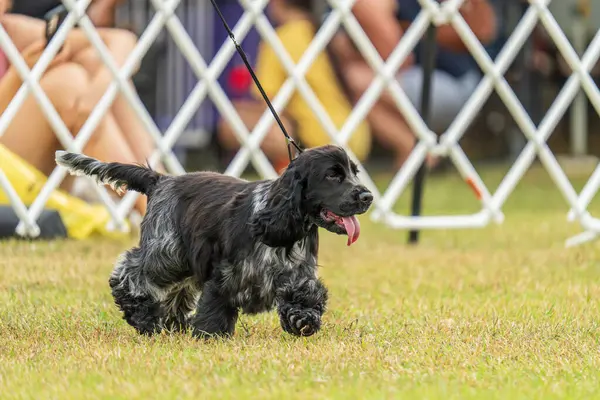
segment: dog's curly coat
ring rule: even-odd
[[[117,163],[106,163],[78,154],[59,151],[56,155],[57,164],[64,166],[73,174],[93,176],[99,183],[107,184],[120,191],[133,190],[148,195],[148,208],[142,224],[139,245],[125,252],[119,259],[109,280],[115,302],[124,314],[124,319],[140,333],[151,334],[166,329],[184,330],[190,327],[196,336],[233,334],[239,311],[252,314],[268,311],[276,305],[283,330],[294,335],[309,336],[319,331],[328,296],[327,289],[317,277],[318,227],[340,234],[348,234],[348,246],[358,238],[360,228],[355,215],[365,213],[371,205],[373,195],[356,179],[357,168],[341,147],[325,146],[303,151],[278,179],[250,182],[212,172],[198,172],[177,176],[163,175],[144,167]]]

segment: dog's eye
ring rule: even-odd
[[[357,166],[354,162],[351,162],[351,169],[354,175],[358,175],[359,171],[358,167]]]
[[[344,179],[343,173],[344,172],[339,169],[341,168],[334,168],[336,167],[329,169],[326,173],[326,178],[330,180],[334,180],[340,182]]]
[[[329,179],[335,180],[339,178],[340,176],[337,172],[333,170],[329,170],[328,172],[327,170],[326,177]]]

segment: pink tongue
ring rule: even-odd
[[[359,238],[360,232],[360,224],[356,217],[352,216],[353,217],[342,217],[343,222],[348,236],[347,246],[349,246],[355,242]]]

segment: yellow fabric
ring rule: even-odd
[[[352,106],[339,84],[334,70],[326,53],[321,51],[305,76],[308,84],[312,89],[339,132],[351,112]],[[297,136],[305,147],[314,147],[332,143],[331,139],[319,122],[299,92],[295,90],[285,110],[298,124]],[[289,76],[270,45],[263,41],[259,46],[256,69],[256,73],[269,98],[273,98]],[[286,23],[279,27],[276,31],[282,43],[294,62],[298,63],[314,37],[314,25],[306,19]],[[371,135],[367,122],[363,121],[353,133],[349,142],[349,146],[360,161],[366,159],[371,149]],[[255,90],[255,96],[260,97],[259,91]]]
[[[68,237],[74,239],[84,239],[98,235],[115,239],[126,238],[128,234],[117,231],[112,231],[107,228],[107,224],[111,221],[110,215],[103,205],[92,205],[57,188],[50,196],[45,208],[57,210],[66,228]],[[47,180],[45,175],[18,156],[0,144],[0,168],[5,174],[19,197],[26,206],[30,206],[38,195]],[[0,189],[0,205],[10,205],[10,200],[4,191]]]

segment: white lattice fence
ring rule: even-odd
[[[530,5],[494,63],[458,11],[464,0],[449,0],[440,4],[432,0],[419,0],[423,9],[388,59],[383,61],[350,10],[355,0],[327,0],[332,9],[301,59],[295,65],[263,12],[268,0],[239,0],[245,11],[233,28],[240,44],[252,27],[256,27],[263,40],[271,45],[289,76],[272,101],[275,109],[280,112],[285,108],[295,90],[304,98],[333,143],[344,146],[359,166],[358,160],[346,145],[359,124],[363,121],[384,89],[388,89],[395,103],[420,141],[385,191],[380,193],[365,168],[361,168],[361,178],[375,195],[373,218],[394,228],[458,228],[481,227],[493,222],[501,223],[503,219],[502,206],[537,155],[571,207],[569,218],[578,220],[587,231],[573,239],[568,244],[580,243],[600,234],[600,220],[590,216],[586,208],[600,187],[600,165],[579,196],[545,142],[581,88],[585,91],[596,111],[600,114],[600,93],[588,73],[600,55],[600,33],[596,35],[585,54],[580,59],[547,7],[550,0],[530,0]],[[84,13],[90,0],[62,0],[70,12],[65,22],[34,68],[29,70],[4,29],[0,25],[0,46],[23,78],[24,84],[0,118],[0,136],[5,131],[28,94],[33,93],[64,147],[78,153],[87,142],[119,91],[131,105],[156,143],[158,149],[149,161],[153,167],[160,159],[171,173],[180,174],[185,171],[172,152],[172,147],[202,102],[209,97],[220,113],[230,124],[242,147],[225,171],[229,175],[240,176],[250,161],[263,178],[276,177],[274,169],[259,148],[274,120],[267,109],[250,133],[218,82],[218,77],[235,53],[234,42],[226,41],[209,64],[202,56],[173,10],[178,6],[179,0],[149,0],[156,12],[120,71],[95,29]],[[429,24],[452,24],[485,74],[474,93],[439,141],[425,123],[395,78],[395,72],[423,36]],[[39,85],[40,77],[76,23],[83,30],[114,77],[113,82],[74,139]],[[137,96],[126,83],[134,67],[165,27],[199,80],[165,133],[160,131]],[[342,128],[338,130],[304,77],[308,69],[342,25],[346,30],[359,50],[376,73],[375,79],[360,99]],[[543,25],[574,72],[555,100],[540,125],[536,127],[503,76],[539,21]],[[527,145],[493,195],[487,188],[458,143],[494,89],[528,140]],[[481,201],[482,211],[472,215],[425,217],[405,217],[392,212],[394,205],[429,152],[449,156],[464,179],[474,187]],[[66,171],[57,166],[29,210],[19,198],[4,173],[0,170],[0,186],[7,194],[20,220],[17,233],[24,236],[37,236],[39,231],[36,221],[53,191],[64,179]],[[129,193],[116,205],[104,188],[97,187],[102,201],[110,212],[114,229],[125,229],[124,221],[138,196],[135,192]]]

